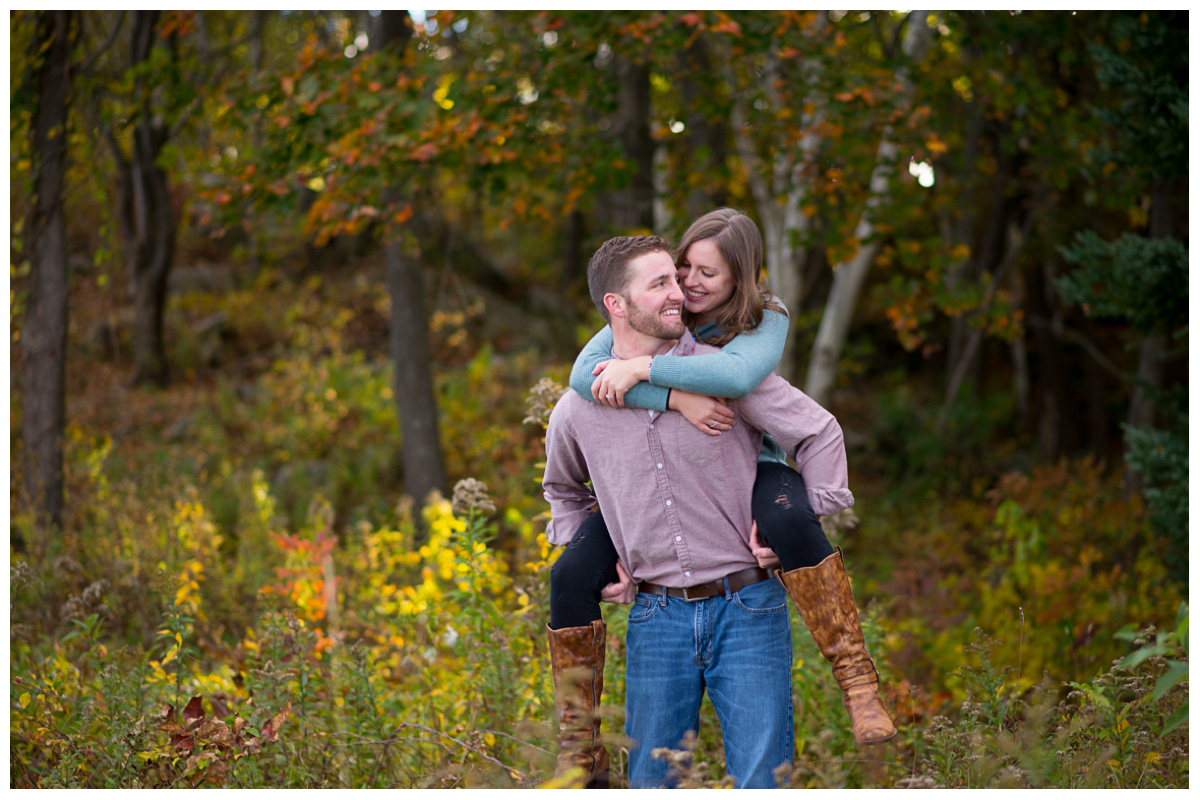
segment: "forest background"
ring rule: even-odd
[[[886,698],[902,734],[887,747],[856,751],[837,692],[806,630],[795,627],[796,786],[1187,786],[1188,19],[1186,12],[42,12],[10,13],[10,780],[12,787],[363,786],[555,786],[553,704],[544,634],[550,548],[539,484],[545,420],[581,344],[602,324],[586,293],[586,259],[610,235],[642,232],[677,237],[699,213],[726,204],[746,210],[764,232],[769,283],[793,312],[781,373],[833,411],[845,430],[856,507],[827,524],[846,556]],[[720,730],[706,705],[700,737],[675,755],[685,786],[722,784]],[[605,727],[622,776],[623,608],[611,608]]]

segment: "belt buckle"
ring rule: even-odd
[[[704,599],[707,599],[707,596],[699,597],[691,597],[689,594],[689,588],[703,588],[701,587],[683,587],[681,590],[683,594],[683,599],[687,602],[697,602]]]

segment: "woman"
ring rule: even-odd
[[[593,337],[575,362],[570,381],[574,391],[604,405],[679,411],[695,426],[714,437],[731,428],[735,414],[716,397],[744,397],[771,373],[782,354],[788,327],[786,309],[759,284],[764,249],[755,223],[734,209],[718,209],[699,218],[688,228],[676,252],[677,275],[685,296],[685,320],[700,340],[723,348],[720,354],[685,357],[665,355],[624,360],[611,359],[612,332],[606,327]],[[801,475],[787,465],[785,453],[765,435],[752,502],[755,520],[750,543],[761,565],[780,564],[777,573],[825,657],[831,661],[858,744],[874,744],[890,740],[897,732],[877,696],[878,677],[867,650],[840,551],[830,545],[811,506]],[[595,778],[607,773],[607,757],[599,743],[598,723],[581,719],[592,715],[599,696],[605,643],[595,635],[602,590],[625,576],[599,510],[584,523],[551,570],[550,644],[556,687],[564,669],[591,667],[591,679],[560,706],[560,767],[581,766]]]

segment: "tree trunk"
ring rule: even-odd
[[[134,83],[139,108],[131,159],[118,161],[123,175],[122,184],[130,194],[121,201],[122,213],[129,215],[120,228],[132,236],[126,247],[134,288],[133,383],[166,385],[168,374],[163,333],[167,278],[173,260],[176,226],[166,173],[156,162],[168,138],[168,127],[156,114],[152,106],[153,85],[147,85],[147,78],[138,76]],[[155,31],[160,11],[137,11],[134,15],[132,34],[132,67],[136,69],[149,59],[157,38]]]
[[[881,246],[878,239],[862,245],[851,260],[836,266],[834,279],[812,353],[804,391],[821,405],[828,405],[836,377],[837,366],[848,332],[853,310],[869,269]],[[872,214],[883,200],[895,167],[898,147],[891,139],[891,126],[885,128],[878,149],[875,168],[871,176],[868,201],[854,232],[857,241],[864,242],[876,232]],[[926,22],[928,11],[913,11],[908,21],[902,46],[906,61],[896,72],[896,80],[911,93],[908,66],[919,62],[928,47],[932,34]]]
[[[1087,433],[1088,447],[1102,463],[1108,460],[1109,421],[1107,408],[1108,402],[1105,372],[1094,359],[1084,357],[1081,364],[1084,374],[1085,396],[1084,400],[1087,406]],[[1082,335],[1090,339],[1096,339],[1096,326],[1092,320],[1085,318],[1082,322]]]
[[[608,193],[604,202],[597,205],[598,211],[615,233],[621,234],[633,231],[653,232],[655,228],[653,175],[655,144],[650,133],[650,69],[648,63],[635,63],[621,54],[614,54],[612,66],[618,86],[616,111],[612,118],[610,133],[630,162],[635,165],[635,171],[628,185]]]
[[[1154,426],[1156,419],[1156,406],[1153,394],[1163,386],[1165,365],[1164,358],[1169,343],[1168,334],[1156,331],[1144,337],[1139,347],[1137,378],[1131,397],[1127,423],[1130,428],[1148,428]],[[1162,238],[1170,235],[1170,219],[1171,215],[1169,181],[1161,176],[1154,176],[1151,188],[1151,206],[1149,230],[1150,238]],[[1142,478],[1126,462],[1125,477],[1125,497],[1142,489]]]
[[[799,72],[807,88],[807,102],[800,121],[800,128],[805,131],[796,149],[784,148],[776,153],[771,164],[769,177],[764,177],[765,169],[754,165],[759,162],[749,135],[750,126],[744,102],[735,101],[732,112],[736,145],[759,213],[763,236],[765,267],[772,291],[781,299],[793,317],[800,312],[806,268],[805,252],[797,246],[809,229],[811,221],[801,209],[811,189],[813,167],[820,151],[821,139],[818,132],[826,113],[826,100],[818,88],[822,73],[822,65],[818,59],[805,59]],[[762,84],[773,106],[782,108],[785,104],[777,88],[782,81],[778,59],[772,56],[767,59]],[[786,380],[793,381],[795,361],[793,336],[788,335],[776,372]],[[828,25],[827,12],[818,12],[810,28],[814,36],[822,36]],[[730,67],[727,78],[731,86],[737,86]]]
[[[31,268],[28,305],[21,333],[22,419],[25,483],[39,524],[61,528],[64,505],[63,476],[63,434],[65,422],[65,368],[68,322],[67,306],[68,284],[66,228],[63,207],[63,188],[67,159],[67,128],[74,12],[70,11],[38,11],[36,46],[43,49],[33,78],[38,93],[31,133],[34,170],[34,199],[29,221],[29,252]]]
[[[431,491],[446,492],[443,452],[440,444],[437,407],[435,399],[422,264],[419,258],[411,254],[402,238],[384,246],[387,286],[391,298],[390,347],[394,368],[394,392],[400,419],[405,492],[422,505]],[[402,54],[413,34],[407,11],[382,11],[379,25],[381,47],[390,49],[396,54]],[[401,187],[392,187],[383,191],[384,208],[400,208],[406,203]]]
[[[1037,380],[1040,387],[1040,402],[1036,411],[1037,421],[1035,448],[1036,460],[1043,463],[1051,462],[1058,457],[1061,441],[1063,387],[1062,382],[1062,362],[1059,339],[1053,333],[1062,328],[1062,310],[1056,306],[1055,273],[1052,264],[1045,263],[1040,270],[1041,285],[1031,285],[1028,299],[1032,318],[1047,321],[1044,325],[1033,326],[1038,368]]]
[[[982,327],[974,326],[968,335],[967,340],[949,377],[944,401],[935,423],[935,434],[940,437],[945,434],[945,425],[962,386],[974,368],[978,381],[979,367],[982,363],[981,354],[985,331]],[[1002,285],[1015,268],[1017,260],[1028,238],[1037,215],[1033,210],[1026,217],[1022,229],[1018,230],[1014,222],[1009,226],[1007,254],[986,288],[977,315],[982,316],[988,312],[998,287]]]
[[[1022,438],[1030,432],[1030,381],[1028,352],[1026,340],[1026,334],[1023,330],[1011,343],[1011,352],[1014,371],[1014,389],[1019,438]],[[1014,271],[1012,277],[1011,294],[1018,304],[1014,310],[1023,311],[1020,300],[1023,296],[1021,276],[1019,272]]]
[[[726,181],[716,179],[724,174],[727,157],[726,144],[729,128],[727,119],[723,116],[714,117],[705,111],[712,92],[710,82],[716,75],[705,37],[697,36],[680,56],[683,67],[679,75],[685,113],[685,135],[683,155],[688,173],[705,177],[689,188],[683,211],[687,218],[679,228],[679,234],[698,217],[726,203]]]
[[[142,120],[136,129],[132,174],[135,245],[135,314],[133,336],[134,383],[166,384],[168,376],[163,333],[168,273],[172,263],[175,243],[175,224],[166,174],[155,162],[166,139],[165,127]]]
[[[987,135],[992,153],[1003,167],[1003,154],[999,136],[988,131],[997,123],[987,124],[982,104],[975,98],[969,102],[963,146],[958,163],[958,182],[967,188],[963,203],[943,211],[942,234],[948,244],[966,246],[969,250],[968,257],[948,268],[945,282],[946,290],[952,293],[962,282],[976,280],[983,267],[982,250],[976,240],[977,221],[988,207],[980,181],[978,163],[982,140]],[[968,341],[969,331],[966,318],[960,315],[950,318],[945,363],[947,382],[951,378]],[[975,65],[983,55],[974,43],[985,38],[983,32],[977,30],[974,18],[968,15],[962,22],[968,43],[963,46],[962,55],[965,65]],[[1004,205],[995,201],[997,196],[1002,197],[1005,180],[1004,169],[998,169],[992,179],[992,199],[988,226],[993,230]]]
[[[431,490],[446,491],[443,456],[439,437],[437,408],[435,400],[421,260],[405,253],[402,242],[385,245],[386,280],[392,304],[390,320],[390,348],[394,366],[394,389],[401,425],[405,490],[419,504],[423,504]]]
[[[1127,421],[1130,426],[1137,428],[1154,426],[1156,414],[1153,392],[1162,386],[1164,373],[1163,356],[1166,351],[1168,340],[1166,334],[1155,332],[1144,339],[1139,347],[1138,381],[1134,388]],[[1150,238],[1163,238],[1170,235],[1170,194],[1168,181],[1161,177],[1154,177],[1151,189],[1151,212],[1149,230]]]
[[[805,393],[823,406],[829,403],[836,378],[838,362],[847,337],[855,305],[870,266],[882,245],[877,241],[861,247],[851,260],[835,267],[835,274],[813,349],[805,385]]]
[[[588,260],[584,253],[585,229],[585,219],[581,210],[575,209],[568,214],[564,232],[562,269],[560,274],[559,287],[561,291],[572,291],[577,284],[586,289],[586,267]]]
[[[1017,171],[1015,159],[1004,154],[999,135],[991,137],[998,167],[992,177],[988,199],[983,205],[988,211],[980,242],[971,248],[971,254],[961,268],[952,272],[946,288],[952,291],[962,282],[976,283],[984,273],[994,272],[1004,256],[1004,237],[1015,205],[1009,195],[1009,185]],[[950,319],[950,333],[946,353],[947,381],[951,380],[959,369],[960,362],[972,335],[971,316],[960,315]],[[976,351],[975,360],[967,366],[967,380],[978,388],[983,364]],[[970,238],[962,238],[958,242],[973,245]]]

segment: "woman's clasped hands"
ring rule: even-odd
[[[596,377],[591,388],[591,393],[598,403],[614,408],[623,408],[625,394],[638,383],[649,379],[650,356],[630,359],[610,359],[599,363],[592,372]],[[672,389],[669,396],[668,407],[680,413],[693,425],[704,433],[715,436],[731,429],[736,419],[733,411],[725,403],[724,399]]]

